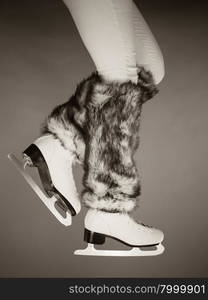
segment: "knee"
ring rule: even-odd
[[[163,79],[165,75],[165,70],[163,67],[160,72],[156,74],[158,75],[155,76],[155,84],[158,85]]]
[[[162,54],[161,55],[157,60],[157,64],[156,62],[155,66],[152,71],[155,83],[155,84],[159,84],[163,79],[165,75],[165,67],[164,60]]]

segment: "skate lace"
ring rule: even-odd
[[[136,223],[145,227],[149,228],[153,228],[153,226],[148,225],[141,222],[136,221]]]
[[[129,224],[130,222],[133,226],[134,223],[134,226],[137,224],[142,226],[146,228],[149,228],[150,229],[154,227],[149,225],[142,223],[144,222],[140,222],[136,220],[133,218],[134,219],[130,218],[128,222]]]

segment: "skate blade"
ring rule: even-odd
[[[33,190],[39,197],[46,206],[50,211],[57,219],[60,223],[66,226],[70,226],[72,222],[72,218],[71,214],[67,211],[66,212],[66,217],[64,217],[59,213],[55,207],[55,203],[58,201],[55,196],[49,197],[47,197],[33,179],[25,170],[26,164],[22,163],[19,159],[16,158],[14,154],[8,154],[8,157],[9,159],[15,166]]]
[[[74,251],[74,254],[77,255],[96,256],[121,256],[125,257],[148,256],[154,256],[159,255],[163,253],[165,249],[163,245],[161,244],[160,244],[156,246],[156,250],[142,250],[138,247],[135,247],[130,250],[99,250],[95,249],[94,244],[89,244],[88,242],[88,246],[84,249],[82,249]]]

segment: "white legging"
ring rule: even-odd
[[[63,0],[70,12],[76,25],[82,39],[91,57],[94,62],[98,72],[107,80],[125,81],[130,80],[137,83],[137,65],[143,66],[152,72],[156,85],[160,82],[164,76],[164,63],[161,51],[152,33],[140,12],[135,4],[132,0]]]

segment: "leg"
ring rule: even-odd
[[[164,68],[164,63],[163,56],[158,44],[149,27],[136,5],[133,2],[133,20],[135,35],[136,58],[137,64],[144,66],[145,69],[152,72],[155,83],[158,84],[163,79],[165,71]]]
[[[129,214],[136,206],[140,192],[140,185],[133,156],[138,146],[138,135],[140,120],[141,108],[144,101],[146,101],[145,95],[149,96],[156,91],[152,88],[147,91],[148,82],[144,83],[145,78],[141,78],[139,74],[137,86],[130,82],[119,84],[111,84],[100,81],[95,82],[89,98],[87,101],[88,105],[86,117],[87,126],[86,137],[85,170],[83,200],[85,204],[89,209],[85,218],[85,231],[84,240],[88,243],[88,247],[83,250],[77,250],[74,254],[83,255],[93,255],[136,256],[157,255],[162,253],[165,249],[160,244],[163,239],[163,233],[159,230],[139,224],[132,219]],[[94,248],[93,244],[104,244],[106,237],[114,238],[125,244],[134,248],[130,251],[99,251]],[[138,248],[143,246],[155,246],[157,250],[146,251],[142,251]],[[100,97],[103,102],[100,102]]]
[[[101,112],[98,104],[97,113],[101,114],[100,117],[88,108],[88,126],[86,151],[84,184],[86,189],[83,195],[86,204],[93,208],[97,208],[105,210],[125,211],[129,211],[133,209],[136,203],[136,198],[140,191],[136,168],[133,163],[132,152],[137,144],[134,140],[138,140],[137,136],[142,102],[144,102],[145,98],[143,87],[136,87],[130,84],[119,85],[114,82],[124,82],[130,81],[137,84],[138,80],[136,61],[135,41],[133,21],[133,0],[64,0],[71,13],[82,39],[92,58],[99,72],[107,83],[101,83],[99,92],[91,92],[90,95],[99,104],[100,100],[107,101],[112,98],[115,98],[116,107],[112,100],[107,112]],[[156,89],[149,77],[146,84],[150,85],[146,89],[149,93],[149,98],[152,97]],[[114,118],[114,127],[107,124],[107,119]],[[100,145],[101,140],[105,144],[102,148],[106,147],[104,154]],[[99,137],[99,130],[107,133],[104,138],[104,133]],[[123,125],[127,132],[124,134],[121,129]],[[103,160],[103,156],[105,156],[105,167]],[[92,87],[96,90],[96,84]],[[130,131],[134,128],[134,133]],[[102,114],[106,114],[105,118]],[[112,138],[114,142],[112,145]]]
[[[68,104],[58,108],[56,112],[62,112],[62,116],[67,116],[67,120],[75,122],[75,126],[80,127],[85,141],[84,172],[83,184],[85,188],[82,194],[83,202],[89,209],[85,219],[85,241],[89,243],[103,243],[105,235],[115,237],[128,244],[136,246],[158,244],[163,240],[163,234],[159,231],[151,229],[137,223],[130,218],[129,214],[136,206],[140,192],[140,184],[133,156],[138,146],[138,137],[141,109],[143,103],[154,95],[156,91],[151,75],[144,70],[138,75],[136,66],[132,18],[132,1],[120,1],[115,0],[107,1],[74,1],[64,0],[71,12],[83,40],[96,65],[98,72],[101,76],[95,74],[81,84]],[[51,115],[50,119],[60,120],[60,123],[66,124],[66,118],[60,118],[60,114]],[[142,255],[137,251],[133,251],[132,255]],[[110,34],[112,34],[112,43],[108,43]],[[132,70],[137,73],[132,76]],[[161,250],[155,253],[161,254]]]
[[[80,84],[69,102],[57,108],[48,119],[46,128],[51,131],[50,123],[54,120],[62,126],[63,130],[67,130],[69,124],[79,129],[83,136],[85,144],[84,167],[84,177],[83,184],[85,188],[82,195],[84,203],[89,209],[85,218],[85,241],[90,244],[103,244],[106,236],[117,239],[130,246],[137,247],[137,250],[133,250],[129,255],[154,255],[162,253],[164,249],[159,245],[163,239],[163,233],[159,230],[139,224],[128,215],[136,206],[140,192],[140,186],[137,171],[133,157],[139,143],[138,137],[141,109],[144,102],[152,97],[157,91],[151,75],[143,69],[137,74],[134,43],[132,17],[132,1],[122,0],[92,0],[86,1],[82,0],[64,0],[70,10],[84,42],[96,65],[99,74],[94,74]],[[138,251],[138,247],[151,245],[158,247],[156,251],[143,253]],[[94,249],[90,246],[91,252],[94,256]],[[76,254],[83,254],[83,251],[77,251]],[[122,255],[121,252],[114,254],[113,255]],[[109,253],[103,255],[112,255]]]
[[[86,122],[84,126],[86,148],[84,164],[85,173],[83,182],[85,189],[82,195],[84,203],[89,209],[85,219],[85,241],[89,243],[103,243],[106,235],[117,238],[129,245],[141,246],[156,245],[162,241],[163,235],[159,230],[151,229],[137,223],[127,214],[135,208],[140,192],[140,185],[136,168],[133,158],[133,154],[138,146],[138,135],[140,116],[142,104],[153,96],[156,91],[151,75],[144,70],[135,78],[130,71],[136,68],[134,41],[132,37],[132,1],[90,1],[86,2],[64,0],[71,12],[83,40],[96,65],[99,73],[104,79],[97,77],[90,86],[90,93],[85,91],[87,107],[84,114]],[[130,255],[154,255],[162,253],[163,246],[158,251],[142,254],[138,250],[132,251]],[[90,245],[91,255],[96,254]],[[84,254],[83,251],[77,251],[76,254]],[[123,255],[119,253],[114,252],[114,255]],[[89,17],[91,26],[89,28]],[[108,253],[103,255],[112,255]],[[77,120],[75,111],[75,119]]]
[[[81,37],[85,45],[95,64],[99,74],[103,75],[106,80],[129,81],[127,80],[137,81],[137,73],[136,60],[135,43],[132,13],[133,0],[63,0],[69,9],[77,27]]]

